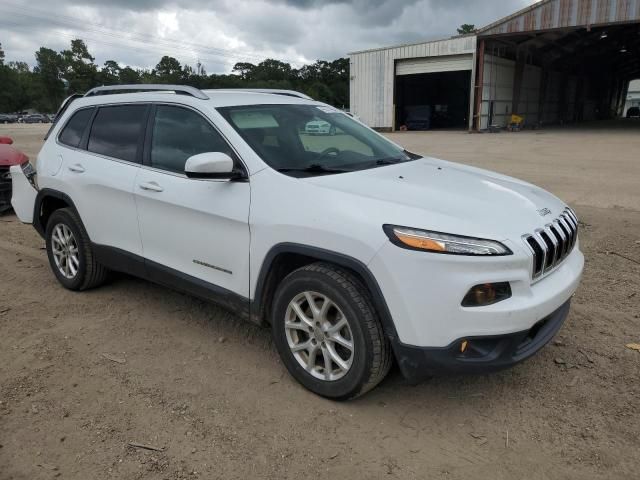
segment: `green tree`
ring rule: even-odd
[[[160,61],[156,66],[154,70],[157,79],[160,83],[175,84],[180,83],[180,80],[183,74],[183,70],[179,61],[173,57],[169,56],[163,56]]]
[[[128,66],[127,66],[119,70],[119,83],[124,84],[137,84],[141,82],[139,72],[135,70]]]
[[[475,33],[476,29],[474,24],[463,24],[458,28],[457,29],[457,33],[460,35]]]
[[[63,99],[64,95],[64,86],[60,79],[64,68],[64,63],[61,55],[53,50],[42,46],[36,53],[36,59],[37,65],[34,70],[41,91],[45,98],[39,100],[39,103],[44,105],[46,111],[55,111]]]
[[[89,52],[87,47],[83,40],[79,39],[71,40],[71,48],[67,50],[63,50],[61,53],[64,69],[64,76],[69,82],[69,91],[75,93],[84,93],[98,84],[98,75],[97,66],[93,63],[95,59]]]
[[[121,69],[117,62],[113,60],[107,60],[100,71],[99,76],[99,80],[101,84],[106,85],[112,85],[120,83],[120,77]]]
[[[233,67],[232,71],[238,73],[242,80],[252,80],[254,72],[256,68],[254,64],[246,62],[238,62]]]
[[[349,100],[349,61],[345,57],[331,61],[319,60],[298,70],[287,63],[271,58],[257,64],[242,62],[236,63],[231,74],[207,74],[203,66],[197,71],[189,65],[181,65],[178,59],[164,55],[154,69],[135,69],[130,66],[122,66],[115,60],[108,60],[99,68],[84,42],[78,38],[70,42],[70,48],[60,52],[44,47],[35,52],[36,66],[31,70],[25,62],[10,62],[7,66],[1,44],[0,52],[0,111],[16,111],[32,107],[44,112],[54,112],[68,93],[82,93],[98,85],[154,83],[180,83],[202,88],[262,88],[295,89],[306,93],[315,98],[339,107],[347,107]],[[70,91],[66,93],[62,79],[68,80]]]

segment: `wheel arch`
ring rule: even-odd
[[[53,189],[43,188],[38,193],[34,205],[33,225],[37,232],[44,238],[48,219],[54,211],[63,208],[73,208],[77,213],[78,211],[74,203],[70,197],[64,193]]]
[[[251,320],[260,324],[269,324],[268,315],[271,308],[271,301],[278,285],[283,278],[294,270],[309,264],[319,262],[327,262],[343,268],[354,274],[368,291],[381,322],[386,337],[392,340],[398,338],[394,323],[385,299],[376,279],[367,266],[359,260],[347,255],[313,246],[291,243],[281,243],[272,247],[264,257],[257,280],[251,304]]]

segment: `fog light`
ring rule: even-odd
[[[462,300],[462,307],[474,307],[485,306],[497,303],[503,300],[510,298],[512,294],[509,282],[501,282],[499,283],[490,283],[480,284],[472,287]]]

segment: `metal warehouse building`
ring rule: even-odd
[[[481,29],[475,34],[428,42],[350,53],[350,89],[351,111],[372,127],[384,130],[398,130],[416,108],[428,108],[431,119],[431,128],[468,128],[472,130],[484,130],[492,126],[506,126],[514,113],[524,118],[525,124],[530,126],[611,118],[622,114],[630,80],[640,77],[640,0],[544,0]]]

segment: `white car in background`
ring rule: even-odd
[[[375,387],[387,374],[394,358],[404,376],[414,382],[435,374],[494,371],[530,358],[552,339],[567,317],[571,298],[580,281],[584,260],[578,241],[578,220],[573,210],[555,196],[528,183],[485,170],[412,154],[337,109],[293,93],[199,90],[189,87],[163,85],[103,86],[64,103],[37,158],[35,172],[28,163],[11,167],[14,209],[22,222],[31,223],[44,238],[52,272],[65,289],[84,290],[102,285],[111,270],[129,273],[215,302],[260,325],[270,325],[278,352],[291,375],[309,390],[332,399],[351,399]],[[322,137],[306,135],[315,124]],[[325,135],[338,129],[340,136]]]
[[[314,120],[309,122],[305,126],[305,133],[312,135],[336,135],[336,127],[329,123],[323,120]]]

